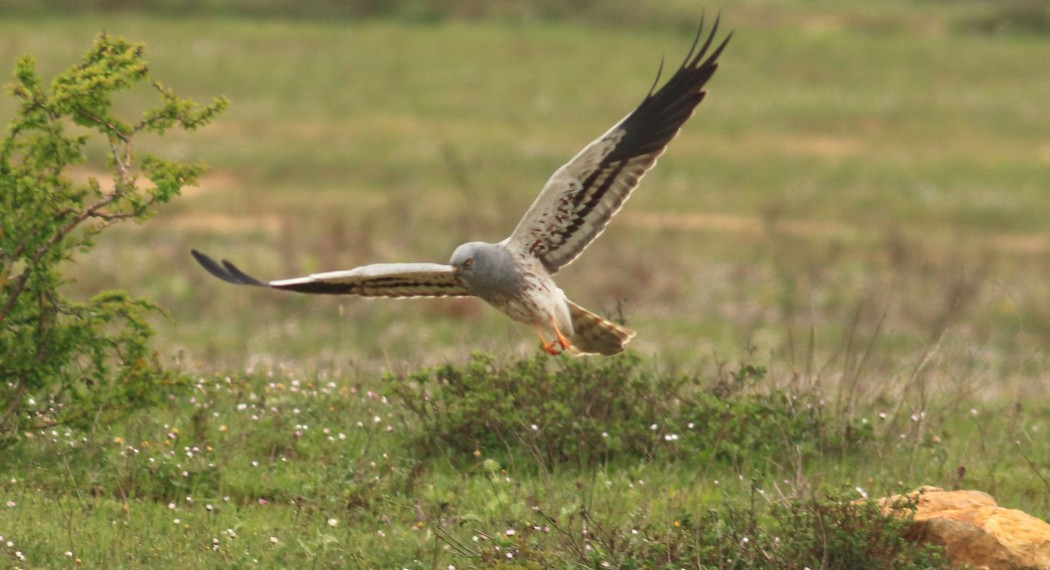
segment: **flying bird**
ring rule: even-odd
[[[424,263],[383,263],[289,279],[264,282],[248,275],[226,260],[219,262],[194,249],[191,254],[211,275],[231,283],[315,294],[354,295],[369,297],[479,297],[509,317],[533,326],[547,354],[618,354],[636,333],[572,303],[551,277],[579,256],[600,234],[704,98],[704,87],[719,66],[717,61],[732,36],[731,32],[712,50],[719,23],[717,18],[702,45],[703,18],[686,59],[667,82],[657,89],[660,73],[639,106],[554,173],[509,237],[497,243],[471,242],[456,247],[448,264]]]

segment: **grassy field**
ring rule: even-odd
[[[491,372],[511,369],[539,349],[531,332],[470,299],[390,302],[297,297],[228,287],[204,274],[187,254],[191,246],[232,260],[261,277],[277,278],[377,261],[444,261],[459,242],[503,239],[553,170],[634,106],[649,88],[662,56],[676,63],[691,41],[698,6],[675,2],[635,25],[626,7],[621,21],[589,15],[577,18],[305,19],[20,13],[0,19],[0,63],[31,52],[47,74],[70,66],[101,30],[147,43],[152,74],[184,96],[229,96],[231,110],[204,131],[149,141],[150,150],[212,166],[200,185],[141,227],[115,230],[71,268],[73,296],[116,287],[153,299],[169,316],[157,321],[159,351],[171,365],[200,379],[194,390],[173,395],[168,406],[84,434],[58,429],[28,434],[4,453],[0,558],[14,567],[243,567],[312,562],[319,567],[470,567],[503,564],[585,566],[640,560],[686,566],[690,560],[726,567],[762,567],[762,548],[777,557],[776,529],[795,519],[776,508],[830,489],[855,499],[929,484],[984,489],[1005,505],[1050,518],[1050,385],[1048,381],[1050,220],[1050,80],[1045,72],[1050,35],[1036,27],[1039,3],[923,2],[788,2],[736,2],[722,9],[723,24],[736,33],[699,111],[606,234],[558,279],[570,297],[591,308],[613,313],[620,304],[639,335],[632,344],[640,376],[694,378],[666,396],[668,420],[608,419],[611,436],[657,425],[640,448],[581,465],[544,457],[529,429],[505,433],[501,446],[469,441],[466,451],[434,439],[401,387],[412,371],[447,363],[464,367],[474,349],[496,354]],[[766,445],[744,427],[712,440],[687,437],[698,400],[750,365],[763,369],[726,396],[728,426],[773,417]],[[719,524],[738,533],[752,520],[754,548],[710,540]],[[543,411],[523,406],[506,424],[529,428]],[[80,176],[104,172],[104,153],[97,147]],[[735,451],[714,458],[704,451],[725,439]],[[151,93],[135,92],[123,103],[133,113]],[[548,367],[570,379],[583,372],[553,361]],[[0,117],[10,117],[14,104],[2,99]]]

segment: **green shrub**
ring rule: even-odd
[[[154,83],[163,103],[145,112],[136,122],[124,122],[111,115],[114,95],[150,78],[142,46],[102,34],[80,63],[55,77],[49,86],[44,85],[30,56],[18,58],[10,93],[19,100],[19,110],[0,143],[0,402],[0,438],[5,439],[16,431],[62,424],[84,425],[105,420],[154,401],[162,385],[174,377],[163,370],[149,344],[153,332],[145,319],[156,307],[120,291],[106,291],[85,302],[68,299],[59,291],[64,282],[61,265],[91,248],[96,235],[117,222],[147,219],[157,206],[177,196],[183,186],[194,184],[203,167],[176,163],[146,153],[139,158],[132,148],[133,139],[141,133],[161,134],[174,127],[192,130],[208,122],[227,105],[221,98],[208,107],[175,97],[171,91]],[[85,162],[85,147],[94,135],[107,141],[114,186],[106,189],[95,177],[77,184],[69,176],[69,167]]]
[[[855,446],[873,440],[872,425],[833,416],[823,401],[814,394],[781,389],[767,390],[760,385],[766,375],[766,369],[745,362],[734,370],[721,370],[718,379],[709,389],[696,393],[683,404],[679,415],[689,428],[682,433],[682,445],[693,453],[696,460],[705,463],[717,462],[739,469],[743,467],[762,468],[769,459],[782,464],[790,458],[807,457],[825,453],[846,452]]]
[[[696,379],[683,376],[655,375],[642,368],[639,357],[630,354],[614,358],[552,359],[544,355],[500,364],[490,355],[474,354],[464,367],[449,365],[412,374],[405,380],[385,379],[393,393],[422,423],[426,450],[446,449],[465,456],[476,451],[500,454],[507,452],[534,455],[546,465],[565,463],[581,466],[593,465],[618,455],[645,456],[653,454],[662,441],[659,426],[676,415],[677,394]]]
[[[746,463],[759,470],[813,452],[846,451],[853,444],[870,438],[870,429],[850,425],[828,414],[816,396],[764,390],[757,384],[765,377],[764,369],[745,363],[708,384],[698,377],[655,372],[633,354],[610,358],[552,359],[544,355],[500,364],[490,355],[474,354],[464,366],[446,365],[399,378],[386,377],[391,393],[421,423],[421,446],[425,454],[446,452],[461,458],[477,452],[498,457],[523,456],[536,459],[544,465],[594,466],[619,457],[678,460],[707,465],[713,462],[738,467]]]
[[[989,35],[1016,34],[1027,34],[1043,36],[1050,34],[1050,4],[1042,0],[1004,0],[996,3],[989,3],[981,13],[963,20],[959,25],[960,29]]]

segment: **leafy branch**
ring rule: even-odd
[[[150,79],[143,45],[101,34],[80,62],[54,78],[46,87],[31,56],[18,57],[9,91],[19,102],[18,110],[0,143],[0,383],[0,438],[23,426],[50,424],[97,416],[100,409],[130,409],[148,400],[147,383],[164,375],[148,343],[153,333],[143,318],[156,307],[121,292],[104,292],[84,304],[62,298],[57,288],[65,281],[60,271],[61,263],[90,248],[98,234],[115,223],[128,220],[143,221],[153,214],[157,206],[177,197],[183,187],[194,185],[205,167],[199,164],[183,164],[146,153],[138,156],[133,141],[142,133],[161,135],[173,128],[192,131],[207,124],[227,107],[227,100],[218,97],[206,106],[176,96],[173,91]],[[68,168],[84,162],[86,144],[99,135],[107,142],[113,185],[105,190],[96,177],[77,184],[68,176]],[[142,82],[150,82],[160,95],[161,104],[145,111],[137,121],[122,121],[113,114],[114,96]]]

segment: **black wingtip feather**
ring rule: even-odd
[[[696,63],[696,58],[701,57],[706,50],[711,40],[711,36],[708,37],[707,43],[697,53],[697,47],[702,37],[705,23],[705,13],[702,12],[700,20],[695,37],[680,67],[683,68],[690,67],[694,67]],[[716,17],[716,22],[712,34],[717,28],[718,23]]]
[[[655,78],[652,84],[648,93],[647,98],[653,94],[657,87],[661,78],[664,67],[665,59],[661,56],[660,64]]]
[[[221,264],[203,253],[195,249],[191,249],[191,253],[197,262],[207,271],[215,277],[227,282],[235,284],[268,287],[267,284],[246,274],[240,270],[234,265],[226,260],[222,260]]]
[[[703,15],[693,43],[680,68],[658,90],[655,83],[640,105],[620,125],[626,134],[606,160],[613,161],[623,160],[661,150],[677,133],[683,124],[687,121],[704,97],[704,87],[718,68],[717,60],[732,37],[731,32],[711,51],[720,25],[720,14],[713,23],[710,30],[705,34]]]
[[[708,59],[711,61],[711,68],[717,69],[719,64],[717,60],[720,56],[734,35],[734,31],[730,31],[723,40],[711,55]]]
[[[222,260],[223,265],[240,283],[257,286],[269,286],[268,284],[246,274],[232,263],[226,260]]]

